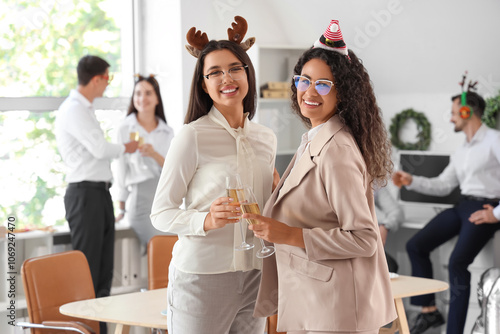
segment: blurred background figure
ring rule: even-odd
[[[78,85],[70,94],[61,105],[56,115],[55,130],[58,149],[68,169],[65,181],[69,183],[64,198],[65,216],[70,228],[72,249],[83,251],[89,264],[95,291],[96,297],[109,296],[113,277],[114,243],[114,219],[113,204],[109,190],[111,186],[112,176],[110,165],[111,160],[135,152],[138,146],[136,141],[127,140],[120,144],[111,143],[107,141],[96,117],[93,103],[95,99],[102,96],[113,76],[109,72],[109,63],[97,56],[87,55],[80,59],[77,67]],[[107,330],[105,323],[100,323],[100,334],[106,334]]]
[[[380,187],[374,190],[374,194],[376,214],[383,244],[385,247],[389,231],[393,232],[397,230],[404,219],[404,213],[401,207],[390,191],[387,187]],[[386,251],[385,254],[390,272],[396,273],[399,267],[396,260],[389,254]]]
[[[120,126],[117,137],[117,143],[123,143],[131,140],[139,142],[139,148],[136,153],[119,157],[118,164],[117,181],[119,193],[119,212],[116,218],[117,222],[123,219],[125,215],[140,240],[142,246],[146,246],[152,235],[163,234],[152,226],[150,216],[153,199],[167,152],[174,134],[172,128],[167,125],[158,82],[153,75],[145,77],[138,74],[128,111],[127,116]]]

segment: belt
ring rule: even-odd
[[[112,182],[108,182],[84,181],[80,181],[82,182],[69,183],[68,188],[97,188],[107,190],[112,186]]]
[[[461,195],[461,198],[467,200],[477,201],[486,202],[499,202],[500,200],[500,198],[488,198],[475,196],[465,195]]]

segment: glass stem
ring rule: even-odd
[[[242,243],[246,244],[246,237],[244,232],[243,221],[242,219],[239,219],[240,229],[242,239]]]

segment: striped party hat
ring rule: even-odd
[[[337,52],[343,55],[348,56],[348,52],[347,47],[343,39],[342,33],[339,24],[339,20],[332,20],[323,35],[313,44],[313,48],[321,48]]]

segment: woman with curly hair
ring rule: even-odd
[[[390,146],[367,72],[355,54],[345,46],[337,20],[332,20],[329,27],[313,48],[304,52],[295,67],[292,89],[293,108],[311,129],[304,134],[298,150],[266,205],[262,215],[244,214],[243,218],[256,219],[261,222],[250,226],[256,236],[276,245],[276,255],[264,260],[261,284],[255,312],[255,316],[268,316],[278,312],[278,330],[291,334],[318,333],[378,333],[379,329],[396,318],[388,270],[375,212],[373,189],[375,184],[383,184],[391,174]]]

